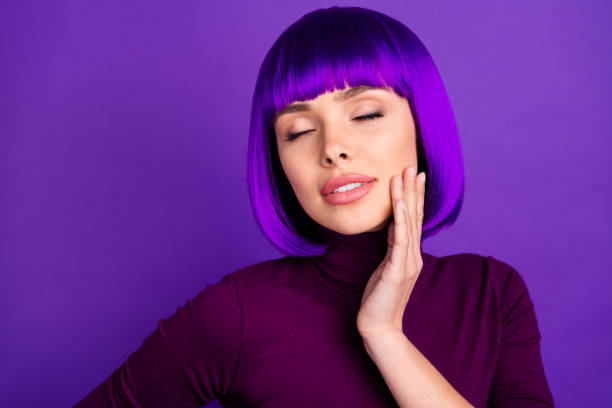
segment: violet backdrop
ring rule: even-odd
[[[465,161],[466,185],[463,210],[455,226],[424,242],[423,250],[438,256],[463,252],[491,255],[514,266],[524,277],[535,306],[542,338],[542,358],[557,406],[607,406],[610,400],[612,327],[610,290],[612,185],[610,104],[612,61],[611,3],[602,1],[527,1],[499,2],[413,1],[301,2],[103,1],[3,1],[0,29],[0,332],[0,392],[4,407],[71,406],[105,379],[166,318],[206,286],[242,266],[281,256],[256,228],[249,203],[245,178],[250,104],[258,69],[268,48],[288,25],[313,9],[338,5],[369,7],[398,19],[414,31],[430,51],[444,80],[458,124]]]

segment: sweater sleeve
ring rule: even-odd
[[[168,318],[160,320],[156,330],[144,339],[140,347],[135,351],[106,379],[81,400],[75,407],[114,407],[200,407],[230,392],[240,352],[240,309],[233,274],[228,274],[216,283],[210,284]]]
[[[502,326],[501,343],[488,399],[488,407],[502,408],[525,407],[554,407],[553,398],[547,382],[540,351],[540,345],[541,335],[539,330],[534,307],[524,280],[518,272],[506,263],[490,258],[497,266],[502,269],[500,287]]]

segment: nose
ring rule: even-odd
[[[324,167],[340,163],[338,162],[352,160],[355,155],[355,147],[351,144],[350,131],[345,125],[338,124],[333,126],[329,125],[322,132],[321,160]]]

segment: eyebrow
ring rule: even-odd
[[[366,91],[380,88],[372,86],[366,85],[362,85],[350,88],[341,93],[334,98],[337,101],[341,102],[345,101],[362,93]],[[306,103],[295,103],[285,107],[278,112],[274,117],[274,121],[282,115],[290,113],[308,111],[310,110],[310,104]]]

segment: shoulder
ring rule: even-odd
[[[258,293],[260,298],[265,298],[265,289],[275,285],[279,279],[276,275],[280,275],[291,262],[291,256],[259,262],[238,268],[207,284],[193,297],[185,302],[168,321],[166,325],[171,324],[184,331],[189,331],[191,337],[216,349],[231,347],[233,352],[240,336],[244,315],[248,311],[250,304],[248,300]],[[209,330],[212,326],[216,330]]]
[[[236,277],[242,280],[256,278],[277,273],[281,270],[285,269],[296,261],[297,258],[289,256],[284,256],[278,258],[270,259],[261,261],[247,265],[236,270],[233,273]]]
[[[307,268],[302,258],[289,256],[283,256],[283,257],[261,261],[241,267],[222,277],[221,280],[206,287],[205,291],[212,287],[214,291],[221,292],[228,296],[230,292],[234,292],[234,296],[239,300],[247,294],[254,294],[259,293],[263,295],[277,290],[282,287],[288,286],[292,282],[296,280],[296,273]]]
[[[489,255],[482,255],[474,253],[458,253],[453,255],[437,256],[424,254],[424,263],[433,279],[447,282],[452,281],[453,284],[465,289],[472,289],[481,290],[485,287],[494,292],[500,299],[518,295],[527,290],[524,279],[513,265]]]
[[[437,256],[425,253],[423,253],[424,264],[434,271],[451,271],[456,274],[471,278],[475,275],[489,275],[497,280],[504,280],[520,278],[520,275],[514,267],[508,263],[489,255],[482,255],[474,253],[460,253],[442,256]]]
[[[238,321],[243,311],[241,305],[245,293],[250,292],[254,289],[269,286],[279,278],[275,276],[286,270],[291,262],[291,256],[259,262],[238,268],[207,284],[182,307],[177,310],[181,313],[188,312],[199,320],[213,324],[217,327],[231,325]]]
[[[278,280],[280,276],[285,274],[289,271],[300,267],[300,258],[288,256],[265,260],[248,265],[235,270],[232,274],[235,280],[240,286],[245,287],[258,286]]]

